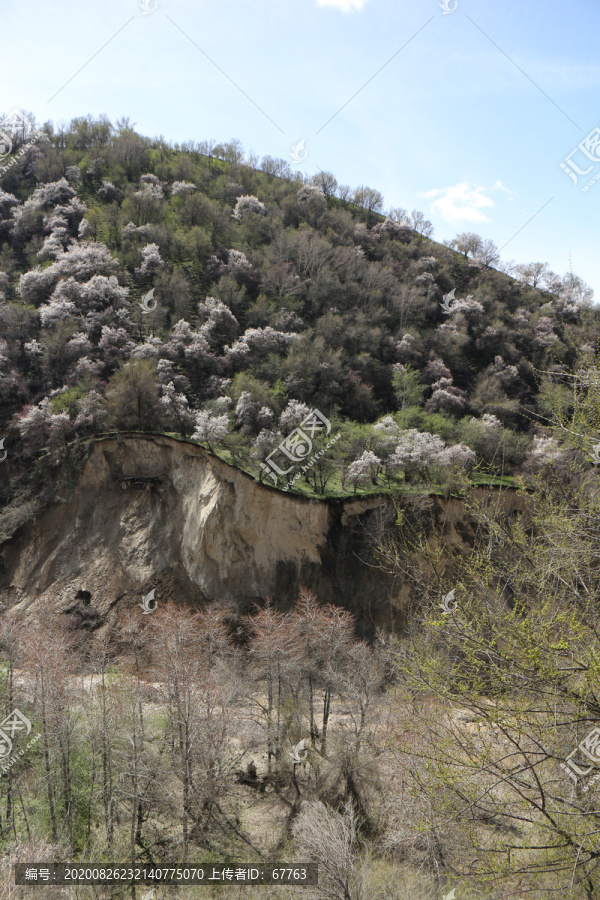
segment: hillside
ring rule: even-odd
[[[60,128],[46,123],[30,145],[17,133],[0,192],[0,638],[0,900],[27,900],[31,883],[15,884],[13,864],[109,866],[218,867],[232,873],[237,865],[319,866],[319,886],[198,884],[119,881],[63,888],[84,900],[135,897],[231,896],[277,900],[419,900],[600,898],[600,550],[600,372],[597,354],[600,318],[588,287],[572,272],[559,278],[545,263],[501,264],[495,244],[468,232],[442,246],[422,213],[388,209],[375,188],[339,186],[330,172],[306,180],[281,159],[245,157],[239,142],[172,145],[136,134],[128,122],[86,117]],[[56,900],[60,888],[39,880],[36,894]]]
[[[173,146],[138,135],[126,124],[86,118],[59,132],[45,124],[42,136],[3,177],[0,198],[0,428],[8,458],[1,498],[10,511],[4,530],[26,520],[46,464],[67,457],[74,466],[80,440],[108,431],[161,431],[191,438],[235,465],[279,488],[314,496],[403,490],[406,485],[421,481],[455,490],[458,471],[472,472],[476,481],[531,472],[563,456],[548,426],[562,373],[586,369],[593,363],[600,322],[585,284],[571,273],[560,279],[543,264],[500,267],[495,245],[472,234],[459,235],[450,248],[434,242],[424,214],[395,209],[383,217],[381,195],[374,189],[341,187],[329,172],[307,182],[281,159],[245,160],[239,143]],[[316,408],[322,417],[309,434],[320,454],[305,471],[297,463],[314,459],[306,443],[283,456],[279,447]]]

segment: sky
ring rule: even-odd
[[[209,0],[0,0],[0,111],[19,109],[33,112],[39,122],[67,123],[76,116],[106,114],[113,122],[127,115],[141,134],[176,142],[239,139],[247,152],[283,158],[301,172],[331,171],[342,185],[374,187],[383,193],[386,208],[421,209],[435,226],[434,238],[440,242],[468,230],[495,241],[505,262],[547,262],[560,276],[572,270],[592,286],[600,303],[600,255],[595,227],[600,193],[600,114],[598,107],[600,6],[596,0],[528,2],[517,0]]]

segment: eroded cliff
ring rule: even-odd
[[[400,628],[410,597],[407,586],[381,571],[374,553],[373,538],[382,521],[393,519],[393,506],[388,498],[313,502],[257,484],[253,479],[192,444],[162,436],[130,435],[95,442],[74,490],[60,503],[53,504],[0,548],[0,594],[4,605],[34,613],[42,608],[58,615],[77,606],[91,630],[116,621],[125,610],[136,606],[151,588],[158,603],[171,599],[191,604],[229,600],[245,612],[261,598],[270,597],[281,607],[290,607],[302,585],[314,591],[320,599],[344,606],[355,614],[360,631],[367,636],[377,627]],[[468,544],[471,525],[459,500],[425,499],[448,548]],[[522,497],[505,491],[502,501],[508,511],[522,506]]]

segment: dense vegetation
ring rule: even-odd
[[[432,226],[420,212],[394,209],[384,218],[382,196],[374,189],[341,187],[329,172],[305,179],[282,160],[244,158],[239,142],[174,146],[137,135],[128,123],[87,117],[58,130],[49,122],[3,177],[0,193],[0,427],[14,475],[3,487],[3,500],[24,511],[41,469],[31,463],[49,450],[51,464],[69,453],[74,463],[81,439],[112,430],[164,431],[193,439],[269,484],[286,485],[263,462],[315,407],[332,422],[336,440],[303,474],[289,464],[293,491],[339,495],[358,490],[397,490],[423,480],[452,489],[455,472],[474,470],[478,478],[527,472],[561,456],[560,446],[544,430],[559,374],[588,366],[595,353],[600,321],[585,284],[571,273],[560,279],[542,263],[500,267],[496,245],[466,232],[444,247],[431,240]],[[14,134],[14,151],[26,139]],[[327,443],[316,435],[316,451]]]
[[[421,212],[387,211],[376,189],[340,187],[328,172],[306,181],[281,160],[244,158],[239,143],[174,146],[137,135],[129,123],[86,118],[58,130],[50,124],[3,177],[0,193],[0,427],[4,436],[3,530],[9,533],[53,495],[56,471],[72,483],[93,436],[112,431],[158,431],[193,440],[270,484],[262,462],[316,408],[333,423],[329,434],[315,433],[315,463],[291,488],[320,496],[365,491],[404,492],[395,524],[382,522],[372,548],[380,566],[410,584],[415,601],[406,634],[361,642],[349,614],[303,591],[293,609],[282,610],[276,596],[246,616],[224,601],[194,611],[169,602],[150,615],[117,607],[109,627],[83,591],[63,614],[0,608],[0,702],[3,718],[16,708],[32,722],[31,735],[14,734],[15,753],[37,739],[0,778],[0,860],[3,897],[29,896],[10,883],[13,862],[69,860],[157,862],[316,859],[322,868],[316,900],[430,900],[456,889],[456,897],[599,898],[599,790],[599,543],[600,377],[596,353],[600,321],[588,288],[572,272],[559,279],[544,263],[501,266],[494,244],[468,232],[441,246]],[[459,552],[445,545],[426,493],[433,489],[459,492],[476,528]],[[471,486],[486,481],[526,492],[521,513],[507,516],[495,490],[476,501]],[[291,889],[229,889],[246,897],[293,896]],[[123,897],[132,890],[116,887],[76,895]],[[307,760],[294,765],[290,752],[304,740]],[[207,896],[208,889],[185,888],[187,896]]]

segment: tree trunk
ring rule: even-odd
[[[323,712],[321,748],[321,752],[323,756],[327,756],[327,731],[330,712],[331,696],[331,691],[329,688],[324,691]]]
[[[11,766],[7,773],[7,786],[6,809],[6,827],[5,832],[8,834],[13,817],[13,772]],[[13,711],[13,660],[11,654],[9,658],[8,697],[8,707],[7,716]]]
[[[50,756],[44,691],[45,689],[43,678],[42,679],[41,687],[42,691],[42,728],[43,734],[44,764],[47,788],[48,804],[51,826],[52,839],[55,844],[58,840],[58,835],[57,824],[52,785]]]

